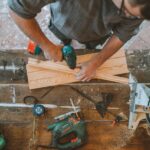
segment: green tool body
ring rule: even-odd
[[[1,133],[0,135],[0,150],[3,150],[5,148],[6,144],[6,142],[3,135]]]
[[[68,45],[64,46],[62,49],[63,57],[70,69],[72,69],[76,68],[76,54],[72,46]]]
[[[61,115],[62,118],[58,119],[55,123],[49,126],[48,125],[48,130],[52,132],[53,139],[51,145],[51,146],[60,150],[69,150],[74,149],[81,146],[86,143],[87,139],[86,140],[87,135],[86,130],[85,123],[84,121],[77,118],[75,114],[72,114],[68,115],[64,114],[63,116]]]

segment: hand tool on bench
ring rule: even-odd
[[[37,103],[39,103],[38,99],[34,96],[26,96],[26,98],[25,96],[23,100],[25,104],[33,104],[33,108],[32,109],[33,115],[38,116],[40,116],[44,114],[46,110],[47,109],[43,106],[45,105],[39,104]],[[40,98],[42,99],[43,98],[48,94],[55,88],[53,87],[49,88]]]
[[[97,111],[100,115],[103,119],[104,118],[106,113],[110,113],[115,118],[112,122],[113,125],[120,123],[122,121],[127,121],[126,120],[126,119],[124,120],[124,117],[123,116],[119,114],[120,115],[116,115],[111,112],[108,110],[108,106],[109,106],[113,99],[113,94],[111,93],[102,93],[103,97],[103,100],[98,102],[96,102],[89,96],[85,94],[76,88],[75,88],[71,86],[70,85],[71,89],[72,89],[85,98],[94,104]],[[103,122],[103,120],[102,120],[98,122]]]
[[[108,113],[108,107],[112,101],[113,97],[114,96],[110,93],[106,94],[106,92],[103,96],[103,101],[97,102],[96,102],[89,96],[85,94],[76,88],[75,88],[71,86],[70,86],[72,90],[76,91],[76,92],[88,100],[94,104],[97,111],[101,116],[103,119],[106,113],[107,111]]]
[[[32,111],[33,115],[37,116],[41,116],[44,115],[44,114],[46,110],[44,106],[45,105],[39,104],[37,103],[39,102],[37,98],[33,96],[26,96],[26,98],[25,96],[23,100],[25,104],[33,104]]]

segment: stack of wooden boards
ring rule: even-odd
[[[29,86],[30,89],[34,89],[46,87],[51,86],[66,84],[74,82],[75,82],[79,81],[76,79],[74,74],[80,70],[77,69],[73,70],[69,69],[67,65],[64,61],[62,62],[44,61],[31,58],[29,58],[27,66],[27,71]],[[109,81],[122,83],[126,84],[128,83],[128,79],[127,78],[116,76],[118,75],[128,73],[128,70],[126,60],[125,53],[123,49],[121,49],[111,57],[101,66],[97,70],[95,78],[98,79],[107,80]],[[77,56],[77,63],[81,63],[86,61],[88,60],[95,55],[96,55],[96,53],[94,54],[89,54]]]

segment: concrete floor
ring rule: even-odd
[[[28,39],[18,28],[14,23],[10,17],[8,13],[7,0],[1,0],[0,7],[0,48],[1,50],[10,49],[12,50],[17,49],[26,49],[28,43]],[[149,41],[150,35],[150,22],[146,21],[145,21],[142,26],[138,35],[130,40],[126,45],[126,49],[149,49],[150,47],[150,39]],[[50,16],[49,9],[48,5],[46,8],[45,6],[40,14],[38,14],[37,19],[43,31],[47,36],[50,39],[56,44],[59,44],[60,42],[48,29],[48,24]],[[76,41],[73,41],[73,46],[76,48],[84,48],[84,46]]]
[[[9,49],[10,50],[22,49],[26,49],[27,45],[28,45],[28,41],[29,39],[20,31],[11,18],[8,12],[7,0],[1,0],[0,7],[0,49],[3,50]],[[36,17],[38,21],[40,26],[41,26],[42,30],[50,40],[54,42],[56,44],[60,44],[60,40],[58,39],[49,31],[48,26],[50,15],[49,10],[49,6],[47,6],[43,8],[41,13],[39,13],[37,17]],[[74,47],[77,48],[84,48],[84,46],[76,41],[74,41],[73,44]]]
[[[2,0],[2,2],[0,4],[0,23],[0,29],[1,27],[0,34],[0,49],[26,49],[28,41],[28,38],[20,31],[11,18],[8,13],[8,9],[7,2],[6,0]],[[43,32],[50,38],[52,39],[57,43],[59,43],[59,39],[58,41],[52,34],[51,35],[47,27],[48,21],[50,16],[49,14],[48,7],[45,7],[42,12],[37,17],[39,23],[42,28]],[[39,19],[42,18],[44,19]],[[43,16],[45,17],[42,17]]]

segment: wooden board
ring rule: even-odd
[[[43,87],[58,85],[75,82],[79,82],[78,81],[75,77],[75,73],[79,71],[79,69],[77,69],[73,70],[69,69],[65,62],[59,63],[61,62],[58,63],[50,61],[44,61],[33,59],[30,58],[28,62],[27,69],[29,85],[30,89],[42,88]],[[121,77],[115,75],[117,75],[127,73],[129,73],[128,72],[125,55],[123,50],[121,48],[121,50],[111,57],[97,70],[95,78],[98,79],[108,80],[109,81],[122,83],[127,84],[129,79]],[[77,59],[77,63],[81,63],[86,61],[88,60],[96,54],[86,54],[88,55],[78,56]]]

